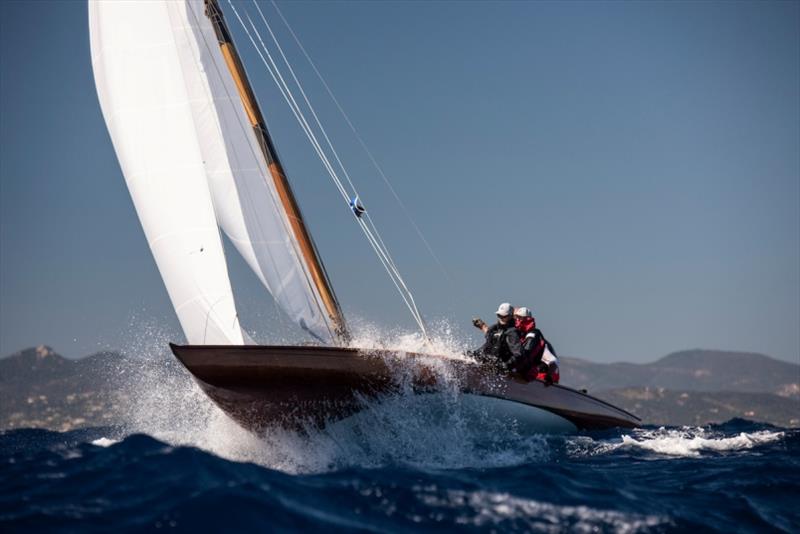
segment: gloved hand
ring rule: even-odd
[[[480,318],[475,317],[477,318],[473,318],[472,323],[476,328],[481,329],[485,326],[486,326],[484,321]]]
[[[537,372],[544,375],[544,386],[553,386],[553,374],[550,370],[550,366],[543,362],[540,362],[538,367],[536,369]]]
[[[544,381],[546,386],[550,386],[554,383],[552,373],[549,365],[543,362],[538,365],[538,373],[545,374]]]

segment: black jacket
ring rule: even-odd
[[[502,325],[498,322],[490,327],[485,335],[485,342],[478,352],[490,359],[495,359],[501,362],[506,363],[520,358],[522,351],[519,334],[513,324]]]

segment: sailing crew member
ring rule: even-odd
[[[527,307],[518,307],[514,313],[515,326],[519,333],[522,345],[522,353],[519,359],[509,364],[513,369],[528,380],[542,380],[547,385],[559,382],[560,377],[557,356],[553,347],[545,338],[542,333],[536,326],[535,318]]]
[[[519,334],[514,324],[513,317],[513,307],[508,303],[501,303],[496,311],[497,321],[494,325],[489,326],[480,318],[473,319],[473,325],[485,333],[485,343],[473,353],[480,361],[497,364],[501,367],[506,367],[508,362],[518,360],[522,354]]]

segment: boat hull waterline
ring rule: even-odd
[[[618,427],[631,428],[639,426],[640,420],[634,415],[583,392],[561,385],[548,386],[539,380],[529,382],[510,374],[499,374],[494,368],[469,361],[439,358],[429,355],[392,351],[312,346],[209,345],[170,345],[173,353],[192,375],[203,390],[222,410],[248,430],[259,432],[271,426],[296,427],[306,424],[323,425],[349,416],[365,408],[369,400],[384,397],[410,387],[415,393],[434,393],[446,387],[436,364],[445,361],[449,387],[455,386],[472,405],[479,401],[494,413],[529,414],[527,420],[548,421],[547,428],[590,430]]]

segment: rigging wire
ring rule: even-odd
[[[252,0],[258,12],[261,19],[268,31],[277,49],[280,54],[304,100],[328,146],[352,191],[356,192],[357,190],[349,174],[318,116],[295,72],[291,64],[286,56],[280,43],[263,13],[259,4],[256,0]],[[386,256],[389,264],[399,277],[399,271],[384,242],[377,227],[368,213],[366,215],[368,225],[378,242],[382,251]],[[258,31],[249,17],[247,17],[263,48],[267,50]],[[295,101],[295,106],[299,108]]]
[[[300,107],[286,83],[285,78],[281,75],[275,62],[265,45],[258,31],[246,11],[245,16],[248,20],[266,55],[266,59],[257,47],[257,51],[262,60],[294,115],[338,189],[344,200],[350,203],[350,198],[323,149],[314,134]],[[377,240],[374,234],[378,232],[373,223],[371,232],[369,226],[361,226],[367,238],[371,243],[377,254],[386,260],[383,265],[389,273],[390,277],[399,279],[399,283],[395,284],[399,291],[409,291],[388,251],[379,234]],[[411,313],[417,319],[421,315],[416,309],[412,309]],[[253,45],[256,46],[251,34],[244,28]],[[354,193],[358,196],[353,184],[349,182]],[[328,143],[333,151],[332,145],[326,135]],[[404,299],[409,307],[408,301],[413,299]],[[236,14],[242,24],[242,19]]]
[[[258,37],[264,51],[267,54],[266,59],[247,28],[232,3],[228,0],[232,7],[236,16],[265,66],[278,87],[282,95],[286,101],[307,137],[320,158],[327,171],[334,177],[334,182],[343,198],[349,202],[349,197],[348,193],[335,175],[335,172],[327,159],[321,146],[314,136],[312,131],[302,112],[283,78],[280,73],[271,55],[261,39],[252,21],[247,13],[245,15],[254,31]]]
[[[368,240],[382,259],[385,267],[389,273],[402,296],[405,291],[404,301],[424,332],[425,331],[424,322],[417,308],[410,290],[405,283],[388,249],[371,217],[367,214],[367,225],[359,218],[359,222]],[[349,174],[331,141],[294,71],[272,29],[256,1],[253,0],[263,22],[267,28],[279,52],[315,121],[324,137],[327,144],[343,173],[352,191],[357,195],[353,198],[358,198],[357,190],[351,179]],[[261,44],[266,49],[257,29],[253,26],[254,31],[257,35]],[[295,101],[295,105],[299,111],[299,107]],[[337,176],[332,176],[335,180]]]
[[[271,27],[264,16],[258,3],[254,0],[252,1],[258,11],[261,19],[269,32],[280,54],[301,94],[316,123],[324,137],[334,157],[338,163],[348,183],[354,192],[356,189],[351,179],[338,154],[330,140],[309,99],[306,94],[284,52]]]
[[[404,203],[392,185],[389,179],[357,130],[337,98],[298,37],[278,6],[275,0],[271,0],[271,3],[294,40],[325,89],[331,99],[346,122],[378,173],[414,229],[420,239],[448,281],[452,282],[450,275],[415,221]]]
[[[260,33],[247,12],[245,10],[245,17],[261,45],[260,49],[232,2],[228,0],[232,10],[254,48],[276,84],[292,112],[349,208],[351,198],[317,138],[302,109],[261,37]],[[424,320],[416,305],[414,298],[398,269],[377,229],[368,215],[366,222],[357,215],[357,220],[362,231],[384,267],[426,340],[429,338]],[[355,198],[359,196],[357,190],[300,83],[258,4],[253,0],[284,62],[289,69],[293,79],[336,161],[339,165]]]
[[[380,237],[376,238],[377,228],[371,228],[359,218],[359,223],[368,241],[373,248],[415,320],[427,337],[424,322],[409,289],[405,283],[388,250]],[[287,102],[296,110],[296,116],[304,128],[308,137],[318,150],[318,154],[339,188],[344,189],[319,143],[314,136],[313,131],[304,117],[300,108],[280,73],[276,72],[272,79],[282,81],[284,95],[288,97]],[[266,48],[257,29],[247,16],[249,22],[264,49]],[[277,66],[268,51],[264,50],[269,56],[272,67],[277,71]],[[336,152],[326,133],[325,138],[332,152]],[[352,181],[348,177],[348,182],[354,193],[358,196]],[[336,153],[337,159],[344,172],[347,172]],[[312,107],[301,87],[299,88],[303,92],[307,105]],[[320,128],[324,129],[315,114],[315,118]],[[294,75],[296,85],[300,83]],[[288,63],[284,54],[283,60]]]
[[[284,52],[282,47],[256,0],[252,0],[277,49],[280,54],[304,100],[327,144],[352,191],[358,196],[356,188],[349,174],[318,116],[295,72]],[[367,225],[372,234],[369,239],[377,239],[378,248],[385,257],[388,264],[402,283],[402,278],[392,257],[369,213],[366,213]],[[262,46],[266,50],[265,46],[258,31],[248,15],[248,19]],[[410,292],[403,282],[404,291]],[[299,106],[294,102],[298,110]],[[273,61],[273,65],[277,69]]]

